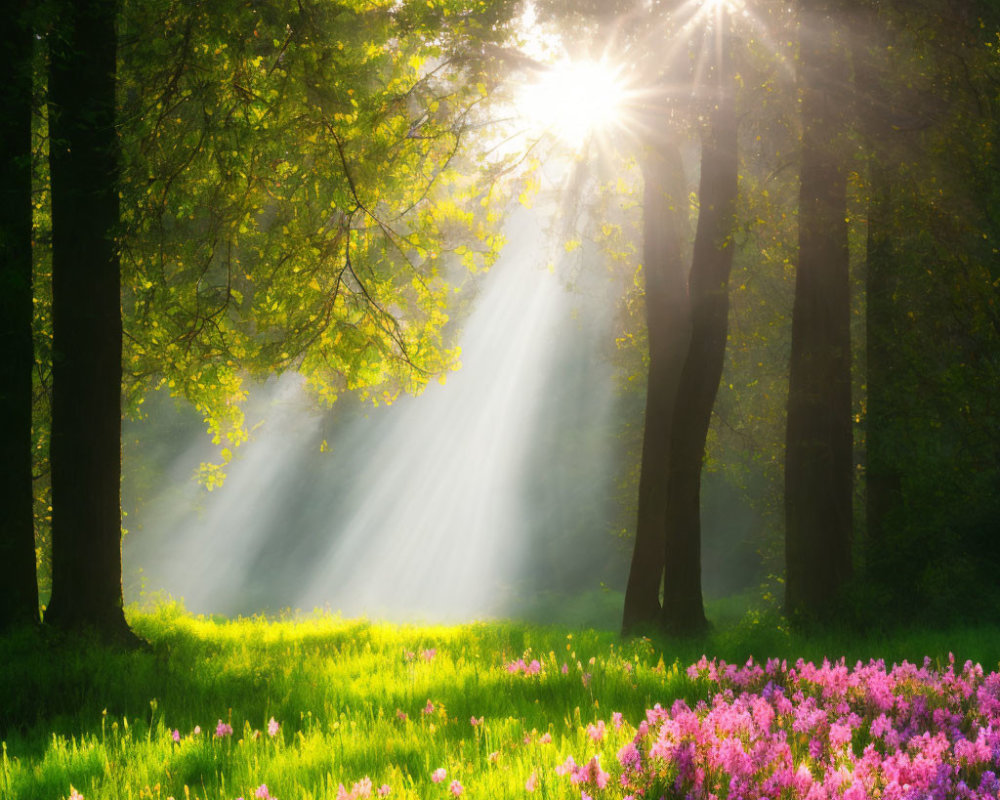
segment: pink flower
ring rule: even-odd
[[[255,790],[255,797],[259,800],[276,800],[270,794],[268,788],[266,784],[262,784]]]
[[[71,785],[70,788],[70,794],[67,800],[84,800],[84,796],[81,794]]]
[[[598,720],[597,724],[588,724],[586,731],[593,741],[600,742],[604,737],[606,730],[605,722],[602,720]]]
[[[537,779],[537,772],[533,771],[529,777],[525,785],[525,790],[529,792],[534,792],[537,787],[538,780]]]
[[[400,709],[396,709],[396,717],[401,721],[405,721],[408,719],[408,715]]]
[[[338,785],[338,789],[336,797],[336,800],[353,800],[353,796],[346,790],[342,783]]]
[[[492,751],[488,756],[488,760],[492,763],[497,763],[499,759],[500,755],[499,751]]]
[[[391,787],[387,784],[382,784],[378,790],[378,794],[383,797],[388,796],[391,791]]]
[[[270,737],[274,737],[278,733],[280,729],[280,725],[272,716],[269,721],[267,725],[267,732]]]
[[[171,734],[172,739],[175,743],[179,743],[181,739],[181,736],[178,729],[174,729]]]
[[[446,775],[446,770],[443,768],[438,768],[432,773],[431,778],[434,783],[440,783],[445,779]]]
[[[449,790],[455,797],[459,797],[462,794],[463,790],[462,784],[457,780],[453,780],[449,786]]]
[[[199,725],[196,725],[194,728],[192,733],[196,736],[201,734],[201,729]]]
[[[557,775],[563,775],[575,773],[577,766],[572,756],[568,756],[564,763],[555,767],[555,771]]]
[[[470,719],[470,723],[474,728],[482,724],[484,720],[484,717],[479,717],[478,719],[473,715]]]
[[[425,707],[423,708],[422,713],[426,715],[432,714],[434,711],[434,705],[429,698]]]
[[[352,786],[352,795],[356,798],[370,798],[372,793],[373,786],[370,777],[366,776]]]
[[[552,738],[550,733],[546,731],[539,739],[539,743],[543,744],[547,744],[552,742]]]
[[[561,668],[561,672],[564,676],[568,674],[568,666],[564,661]]]
[[[623,723],[623,716],[621,712],[615,711],[612,715],[612,724],[616,730],[620,729]]]
[[[533,659],[530,663],[525,670],[525,675],[538,675],[541,670],[541,664],[537,659]]]
[[[426,661],[432,661],[436,654],[436,649],[430,648],[421,651],[420,656]]]
[[[233,732],[233,728],[229,723],[225,723],[220,719],[218,722],[215,732],[215,736],[219,738],[231,736]]]

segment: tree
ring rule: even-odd
[[[643,264],[645,279],[645,303],[649,360],[635,541],[625,594],[622,629],[626,633],[640,623],[654,623],[660,612],[660,588],[663,576],[665,553],[663,539],[666,524],[667,490],[671,449],[671,426],[680,375],[689,340],[689,307],[686,289],[687,270],[681,253],[686,202],[686,185],[679,149],[671,137],[668,120],[660,118],[656,137],[647,148],[643,161]]]
[[[172,3],[65,3],[52,36],[49,93],[53,242],[53,396],[51,466],[53,521],[53,594],[45,620],[63,628],[93,627],[108,638],[131,640],[122,612],[119,480],[123,382],[130,407],[140,404],[143,391],[164,383],[199,406],[223,447],[223,462],[242,439],[242,379],[247,375],[299,368],[328,401],[340,391],[359,391],[390,400],[401,389],[416,391],[455,360],[443,333],[449,288],[441,273],[446,257],[474,267],[490,262],[498,250],[493,186],[465,182],[456,168],[489,87],[484,71],[489,42],[504,37],[504,3],[456,3],[216,4],[212,8]],[[116,22],[123,30],[122,70],[116,73]],[[207,483],[220,479],[217,465],[204,476]],[[122,324],[128,341],[122,370]]]
[[[726,33],[721,34],[715,99],[703,137],[698,222],[688,288],[691,318],[691,336],[679,382],[671,429],[669,476],[666,489],[666,549],[662,624],[668,632],[687,634],[706,628],[701,586],[701,558],[700,491],[707,436],[724,363],[728,328],[728,284],[735,246],[732,238],[737,195],[737,127]],[[721,26],[729,24],[723,13],[714,22]]]
[[[475,269],[491,262],[499,248],[497,193],[486,171],[480,184],[461,174],[466,152],[491,89],[489,43],[503,38],[507,4],[457,1],[437,4],[384,2],[344,4],[280,2],[257,6],[239,2],[208,6],[135,6],[126,18],[128,47],[123,57],[123,126],[127,133],[125,180],[127,383],[133,398],[161,382],[199,407],[229,454],[244,435],[240,410],[245,376],[292,369],[306,375],[317,394],[330,403],[344,390],[390,402],[401,390],[415,392],[457,360],[445,337],[449,288],[444,269],[454,260]],[[222,476],[210,470],[204,477],[210,483]]]
[[[34,362],[32,328],[32,231],[31,188],[32,36],[31,15],[33,3],[23,0],[15,4],[0,34],[0,52],[8,69],[0,91],[0,186],[0,421],[0,461],[5,469],[0,488],[0,632],[20,623],[38,623],[38,592],[35,568],[34,517],[32,483],[32,374]]]
[[[825,0],[802,0],[800,28],[800,56],[802,140],[799,209],[799,251],[793,312],[785,464],[786,568],[786,607],[789,612],[820,613],[851,574],[853,449],[851,419],[851,368],[846,190],[847,185],[845,99],[841,89],[847,83],[847,63],[833,14],[836,4]]]
[[[124,618],[121,575],[121,513],[120,509],[122,344],[120,260],[116,236],[119,224],[119,151],[115,124],[116,4],[107,0],[61,3],[50,51],[49,96],[53,242],[53,387],[51,460],[53,588],[45,622],[71,631],[88,627],[108,638],[127,641],[133,637]]]

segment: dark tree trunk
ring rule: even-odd
[[[32,392],[33,348],[31,156],[32,72],[31,58],[33,37],[29,16],[31,3],[21,0],[10,8],[0,34],[0,55],[6,67],[0,90],[0,280],[0,462],[3,466],[3,477],[0,481],[0,632],[19,624],[39,622],[39,613],[33,518],[32,457]]]
[[[846,58],[834,34],[834,27],[825,0],[803,0],[800,44],[801,110],[803,130],[799,216],[799,252],[793,313],[785,465],[786,557],[786,610],[820,616],[851,572],[852,505],[852,454],[848,255],[846,209],[846,153],[843,87],[847,80]]]
[[[666,631],[677,634],[694,634],[706,628],[701,583],[700,512],[700,482],[709,424],[723,368],[728,329],[728,284],[733,258],[732,237],[737,190],[737,131],[729,73],[724,52],[720,54],[719,93],[703,138],[699,195],[700,208],[689,282],[691,317],[691,340],[681,374],[672,424],[669,475],[667,490],[664,596],[661,621]]]
[[[643,251],[649,366],[635,542],[625,596],[622,628],[625,633],[638,624],[656,624],[660,611],[660,588],[663,572],[666,488],[670,456],[670,431],[679,377],[689,338],[689,315],[686,284],[686,273],[681,246],[684,212],[687,201],[682,161],[675,143],[663,140],[650,147],[644,165],[644,234]]]
[[[59,3],[57,31],[51,47],[49,94],[53,243],[53,393],[51,459],[52,523],[52,595],[45,621],[63,629],[92,629],[109,638],[129,638],[122,600],[120,481],[121,459],[121,362],[122,340],[119,257],[115,238],[119,217],[118,184],[118,148],[115,129],[116,4],[105,0],[77,0]]]

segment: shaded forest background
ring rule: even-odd
[[[630,134],[575,160],[564,244],[581,255],[573,269],[607,269],[616,288],[616,319],[604,349],[618,376],[619,506],[600,526],[627,558],[644,540],[657,556],[632,562],[625,607],[642,565],[646,593],[625,624],[686,632],[704,625],[701,572],[729,571],[742,605],[860,627],[994,618],[1000,609],[1000,167],[1000,10],[984,0],[922,0],[916,3],[802,0],[797,5],[763,2],[705,21],[681,4],[537,2],[538,21],[619,56],[634,94]],[[2,407],[4,460],[1,623],[38,616],[34,579],[63,626],[105,625],[121,608],[119,485],[120,438],[113,428],[124,412],[141,418],[149,393],[160,389],[190,404],[216,441],[197,477],[211,489],[248,435],[242,407],[250,383],[281,372],[300,371],[321,402],[346,394],[386,403],[454,368],[463,309],[451,304],[463,272],[487,269],[501,252],[503,216],[518,196],[530,204],[545,146],[486,159],[495,118],[511,97],[510,78],[538,68],[517,53],[518,2],[360,3],[100,3],[22,3],[3,43],[14,69],[4,91]],[[696,47],[722,30],[726,47],[704,66]],[[92,604],[54,600],[91,584],[104,587]],[[586,488],[587,471],[566,458],[560,480]],[[100,342],[79,335],[114,317],[123,327]],[[560,519],[553,549],[574,547],[574,522]],[[565,585],[595,586],[606,576],[571,575]],[[93,397],[95,363],[108,373]],[[60,218],[60,196],[77,204]],[[104,213],[88,223],[81,208]],[[99,494],[105,510],[86,510]]]

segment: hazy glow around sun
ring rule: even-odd
[[[559,62],[544,71],[538,80],[523,87],[517,99],[517,113],[535,133],[550,132],[574,149],[579,149],[591,134],[606,130],[621,122],[625,97],[625,89],[614,68],[606,62],[589,60],[572,61],[567,59]]]

